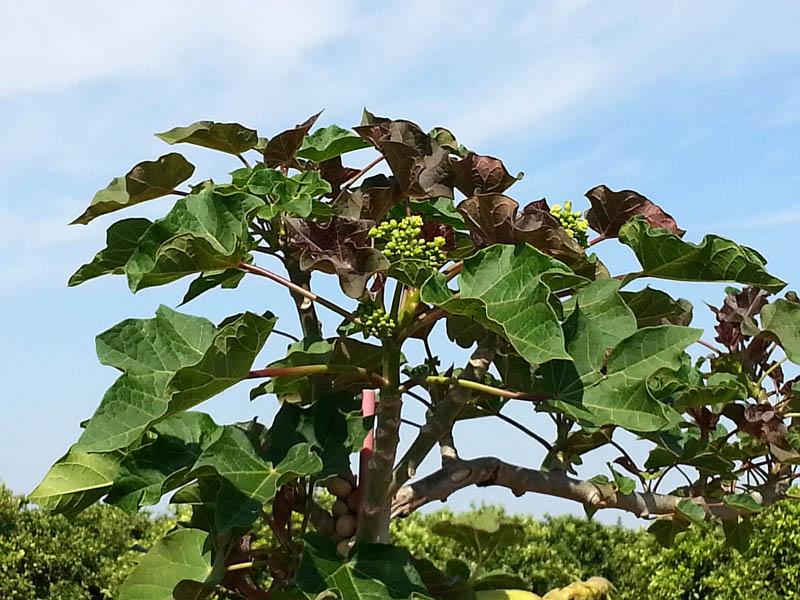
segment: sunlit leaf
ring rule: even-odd
[[[686,232],[679,228],[673,218],[658,206],[642,195],[630,190],[613,191],[604,185],[600,185],[588,191],[585,195],[591,201],[592,206],[585,214],[591,228],[607,238],[617,237],[621,227],[634,216],[642,215],[653,228],[666,228],[680,236]]]
[[[297,156],[311,161],[315,163],[319,163],[359,149],[367,148],[371,145],[349,130],[340,127],[334,124],[326,128],[321,128],[304,138],[301,149],[297,152]]]
[[[789,359],[796,364],[800,364],[800,304],[783,299],[779,299],[761,308],[761,327],[765,335],[777,341],[783,349]]]
[[[157,133],[156,136],[169,144],[187,143],[231,154],[239,154],[256,147],[258,137],[256,131],[245,127],[237,123],[221,123],[210,121],[199,121],[185,127],[177,127],[161,133]]]
[[[139,241],[143,235],[153,223],[147,219],[138,218],[119,220],[107,229],[107,247],[97,253],[91,262],[83,265],[69,278],[68,286],[78,285],[88,280],[107,274],[123,274],[125,265],[138,246]]]

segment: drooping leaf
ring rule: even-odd
[[[454,576],[441,570],[428,560],[424,559],[412,558],[413,566],[420,576],[429,594],[438,600],[475,600],[476,596],[474,591],[467,579],[460,576]]]
[[[637,324],[639,328],[668,324],[687,326],[692,322],[693,308],[690,302],[682,298],[676,300],[663,291],[648,286],[636,292],[620,292],[621,296],[636,316]]]
[[[123,274],[125,265],[137,247],[140,239],[145,232],[153,223],[147,219],[141,218],[133,218],[119,221],[111,225],[107,231],[107,247],[97,253],[91,262],[83,265],[69,278],[68,286],[76,286],[88,280],[107,274]]]
[[[129,454],[123,459],[111,490],[105,501],[131,513],[137,512],[140,507],[158,504],[163,495],[185,483],[187,474],[203,451],[221,436],[222,430],[207,414],[198,412],[187,412],[174,415],[156,424],[153,428],[156,439]]]
[[[360,136],[374,146],[383,154],[399,185],[405,195],[421,198],[442,196],[453,197],[453,174],[448,151],[443,148],[417,125],[408,121],[372,117],[365,119],[366,123],[354,129]]]
[[[783,349],[787,357],[795,364],[800,364],[800,304],[783,299],[777,299],[761,309],[761,326],[765,336],[776,341]]]
[[[620,493],[626,495],[632,493],[636,488],[636,481],[619,473],[615,469],[610,468],[614,481],[614,485]]]
[[[105,188],[96,193],[89,207],[70,224],[87,224],[96,217],[150,200],[168,195],[181,183],[187,180],[194,173],[195,167],[178,153],[170,153],[159,158],[155,161],[145,161],[137,164],[123,177],[117,177]]]
[[[287,219],[286,224],[290,243],[300,251],[300,268],[304,270],[317,270],[338,275],[342,290],[352,298],[360,298],[364,293],[367,280],[375,273],[388,269],[389,263],[379,250],[372,248],[367,234],[374,222],[367,220],[351,220],[335,217],[325,224],[299,219]]]
[[[750,540],[754,531],[752,519],[739,517],[731,520],[726,520],[722,522],[722,526],[726,541],[726,544],[734,548],[741,553],[746,551],[750,544]]]
[[[501,160],[488,156],[482,156],[471,153],[461,160],[453,161],[452,166],[454,177],[454,184],[465,196],[469,197],[479,194],[500,194],[516,182],[521,179],[523,174],[519,173],[516,177],[509,174]]]
[[[191,477],[208,477],[219,476],[225,480],[225,484],[221,486],[215,502],[215,523],[218,530],[249,526],[261,513],[261,506],[273,498],[280,487],[291,479],[316,473],[322,468],[322,460],[313,450],[311,444],[298,444],[290,448],[280,463],[274,465],[261,457],[244,431],[234,426],[225,426],[219,438],[202,452],[190,473]]]
[[[626,278],[625,283],[637,277],[645,276],[684,281],[733,282],[760,287],[774,293],[779,292],[786,284],[765,271],[766,260],[754,250],[715,235],[706,235],[700,244],[687,243],[669,230],[652,228],[642,216],[636,216],[627,222],[619,232],[619,240],[633,249],[642,267],[642,272]]]
[[[200,599],[202,595],[184,596],[172,594],[179,583],[189,580],[203,585],[212,575],[213,569],[211,551],[211,546],[208,540],[208,532],[188,528],[173,531],[157,543],[139,562],[122,585],[119,592],[119,600],[186,600],[190,597]],[[213,587],[210,583],[205,593],[210,593]]]
[[[178,313],[162,305],[153,319],[129,319],[99,335],[97,341],[98,357],[103,364],[115,367],[124,372],[107,391],[100,405],[84,430],[76,446],[81,451],[108,452],[129,446],[138,440],[147,428],[171,414],[187,409],[213,396],[247,376],[253,361],[264,344],[275,323],[275,318],[246,313],[226,320],[217,329],[208,320]]]
[[[208,187],[200,192],[180,199],[166,216],[154,222],[138,241],[137,246],[123,269],[127,275],[130,289],[135,292],[148,287],[169,283],[189,274],[231,268],[244,259],[249,247],[248,223],[258,209],[264,206],[264,201],[255,196],[243,193],[227,194],[218,193],[214,187]]]
[[[654,535],[657,541],[664,547],[670,547],[674,544],[676,536],[687,529],[689,524],[685,521],[672,518],[658,518],[648,528],[648,532]]]
[[[188,289],[182,300],[181,305],[185,304],[194,299],[205,292],[217,287],[225,289],[233,289],[237,287],[245,275],[244,271],[237,269],[227,269],[225,270],[202,273],[194,280],[190,284]]]
[[[628,220],[637,215],[642,215],[647,222],[654,228],[665,228],[680,236],[686,232],[679,228],[673,218],[658,206],[642,195],[630,190],[612,191],[603,184],[589,190],[585,195],[590,200],[592,207],[585,214],[591,228],[607,238],[617,237],[620,229]]]
[[[316,475],[321,479],[346,472],[350,467],[350,455],[360,449],[368,432],[372,428],[371,419],[366,419],[362,416],[359,403],[353,395],[345,392],[330,394],[315,401],[311,406],[304,408],[294,404],[284,403],[275,417],[267,438],[267,458],[275,462],[282,460],[289,450],[299,443],[310,443],[322,460],[321,470]]]
[[[732,351],[737,349],[740,343],[744,341],[746,336],[757,335],[759,331],[755,318],[767,302],[768,292],[762,289],[747,286],[740,291],[735,289],[729,290],[722,305],[719,309],[715,307],[709,307],[715,315],[718,323],[715,327],[717,333],[716,340]]]
[[[723,496],[723,501],[727,506],[750,513],[757,513],[762,511],[763,507],[756,502],[750,494],[744,493],[736,493]]]
[[[421,301],[439,306],[448,312],[473,318],[488,328],[504,336],[524,358],[535,365],[555,358],[570,359],[565,350],[562,331],[557,316],[547,301],[551,290],[541,279],[545,273],[571,273],[566,266],[530,246],[495,245],[485,249],[465,261],[459,280],[459,295],[455,296],[446,286],[443,275],[439,274],[428,280],[421,290]]]
[[[370,147],[368,143],[351,131],[340,127],[334,124],[326,128],[321,128],[304,138],[301,149],[297,152],[297,156],[311,161],[315,163],[320,163],[353,151]]]
[[[687,498],[679,501],[676,506],[676,513],[681,515],[690,521],[701,526],[706,524],[706,513],[705,509],[690,499]]]
[[[53,465],[43,480],[30,495],[29,499],[45,510],[70,516],[78,513],[104,496],[111,487],[118,470],[120,457],[108,454],[98,454],[83,452],[73,446],[68,453]]]
[[[176,127],[165,132],[154,134],[160,139],[171,145],[178,143],[187,143],[231,154],[240,154],[248,150],[255,148],[258,140],[257,132],[236,123],[222,123],[210,121],[199,121],[185,127]]]
[[[357,544],[345,559],[337,552],[335,542],[324,536],[313,534],[305,537],[305,548],[295,578],[296,584],[309,598],[320,597],[326,590],[335,590],[339,598],[351,600],[404,600],[419,597],[426,597],[427,591],[412,563],[410,555],[406,549],[384,544]]]
[[[685,348],[699,339],[702,330],[669,325],[640,329],[616,345],[609,356],[606,373],[598,383],[584,391],[582,404],[594,414],[595,424],[613,424],[635,431],[652,431],[665,428],[677,421],[678,416],[673,409],[653,397],[647,387],[647,379],[661,369],[679,369],[681,362],[681,356]]]
[[[291,129],[281,132],[268,141],[263,151],[264,163],[269,167],[288,166],[294,159],[298,151],[301,147],[304,139],[321,114],[321,112],[311,116],[307,120]]]

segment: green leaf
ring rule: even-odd
[[[732,547],[741,553],[745,552],[749,546],[754,530],[753,523],[751,519],[739,517],[734,520],[726,520],[722,522],[722,526],[725,536],[727,545]]]
[[[154,134],[170,145],[178,143],[188,143],[231,154],[240,154],[248,150],[255,148],[258,138],[256,131],[245,127],[237,123],[219,123],[211,121],[198,121],[186,127],[176,127],[165,132]]]
[[[652,523],[648,528],[648,532],[650,532],[663,547],[669,547],[673,545],[678,534],[688,529],[688,522],[671,518],[659,518]]]
[[[636,431],[654,431],[668,427],[679,419],[674,410],[653,398],[647,387],[647,379],[660,369],[676,370],[680,367],[683,350],[700,337],[702,330],[669,325],[639,329],[623,340],[613,349],[608,359],[606,374],[597,384],[585,390],[582,401],[584,406],[595,415],[595,424],[613,424]]]
[[[444,572],[427,559],[412,558],[414,568],[416,569],[429,593],[438,600],[475,600],[476,596],[474,591],[466,579],[460,576],[455,577],[450,574]]]
[[[750,513],[757,513],[762,511],[763,507],[756,502],[750,494],[742,493],[736,493],[723,496],[723,501],[726,505],[736,509]]]
[[[195,167],[178,153],[171,153],[160,157],[155,161],[145,161],[137,164],[123,177],[117,177],[105,188],[96,193],[89,207],[70,224],[87,224],[96,217],[172,193],[176,186],[188,179],[194,173]]]
[[[173,591],[179,583],[186,580],[203,584],[210,578],[213,572],[211,550],[207,532],[197,529],[179,529],[169,534],[160,541],[142,558],[123,584],[119,592],[119,600],[170,600],[189,597],[173,595]],[[192,596],[199,599],[203,596]],[[210,584],[207,591],[211,591]]]
[[[274,202],[267,204],[258,211],[258,216],[264,219],[271,220],[281,213],[289,213],[305,218],[312,214],[314,197],[326,194],[331,192],[331,186],[327,181],[323,180],[318,171],[307,171],[288,178],[278,172],[282,179],[276,180],[269,191],[263,192],[275,198]],[[256,186],[250,184],[249,189],[255,193]]]
[[[281,460],[291,448],[300,443],[309,443],[315,448],[322,460],[321,471],[317,474],[319,479],[347,472],[350,467],[350,455],[361,448],[365,438],[372,426],[372,418],[365,419],[361,414],[360,403],[352,394],[338,392],[317,399],[311,406],[305,408],[284,402],[274,419],[267,438],[267,458],[273,461]]]
[[[687,326],[691,323],[693,308],[690,302],[682,298],[675,300],[663,291],[647,287],[636,292],[620,292],[621,296],[636,316],[638,328],[668,324]]]
[[[137,512],[141,506],[156,505],[163,495],[187,482],[187,474],[203,451],[222,435],[222,429],[206,414],[198,412],[185,412],[170,417],[152,427],[157,439],[128,454],[122,462],[113,486],[105,501],[131,513]]]
[[[97,352],[101,363],[120,369],[123,373],[108,390],[96,412],[88,423],[77,444],[79,450],[95,452],[106,452],[127,447],[135,443],[150,426],[172,414],[189,408],[209,398],[246,377],[254,360],[274,326],[275,319],[247,313],[228,319],[217,328],[207,320],[179,313],[162,305],[153,319],[128,319],[97,337]]]
[[[183,305],[194,299],[205,292],[217,287],[225,289],[233,289],[237,287],[245,275],[244,271],[237,269],[227,269],[225,270],[203,273],[190,283],[189,287],[180,304]]]
[[[322,460],[312,449],[311,444],[298,444],[292,447],[280,463],[275,465],[262,459],[243,430],[234,426],[225,426],[220,437],[201,454],[190,473],[189,477],[205,477],[217,475],[225,479],[228,485],[221,487],[216,502],[216,527],[221,530],[250,525],[260,514],[262,505],[273,498],[278,489],[285,483],[297,477],[317,473],[322,467]]]
[[[800,364],[800,304],[783,299],[777,299],[761,309],[761,326],[766,336],[778,342],[783,349],[788,359],[796,364]]]
[[[386,544],[358,544],[351,551],[347,559],[343,559],[336,549],[336,543],[325,536],[313,534],[305,537],[305,548],[295,578],[297,586],[311,598],[328,590],[335,590],[340,598],[350,600],[402,600],[421,596],[427,598],[427,592],[407,550]]]
[[[368,143],[351,131],[340,127],[334,124],[326,128],[320,128],[312,134],[305,136],[301,149],[297,152],[297,156],[311,161],[315,163],[320,163],[353,151],[370,147]]]
[[[571,273],[565,265],[530,246],[494,245],[465,260],[463,269],[459,277],[459,296],[455,297],[447,287],[443,275],[439,274],[428,280],[421,290],[421,301],[439,306],[450,313],[471,317],[508,339],[520,355],[531,363],[538,364],[554,358],[570,359],[565,349],[563,334],[557,316],[547,301],[551,291],[541,278],[543,274],[551,272]]]
[[[392,263],[387,273],[387,275],[413,288],[421,288],[428,279],[434,275],[435,271],[428,264],[421,260],[409,259],[402,259]]]
[[[198,193],[180,199],[165,217],[154,222],[138,241],[137,247],[124,267],[131,291],[135,292],[148,287],[169,283],[189,274],[231,268],[243,260],[249,248],[248,224],[258,209],[264,205],[264,201],[255,196],[243,193],[221,194],[211,185]]]
[[[609,467],[611,471],[614,481],[614,485],[620,493],[625,495],[630,494],[636,489],[636,481],[619,473],[613,468]]]
[[[107,274],[123,274],[125,265],[137,247],[141,237],[153,223],[147,219],[141,218],[133,218],[119,221],[111,225],[107,231],[107,247],[97,253],[91,262],[83,265],[69,278],[68,286],[76,286],[88,280]]]
[[[676,513],[680,514],[691,522],[703,526],[706,524],[706,511],[699,505],[687,498],[678,502],[676,506]]]
[[[787,284],[765,271],[766,260],[752,249],[715,235],[706,235],[700,244],[687,243],[668,229],[653,229],[642,216],[636,216],[621,227],[619,234],[620,241],[632,248],[642,267],[642,272],[627,276],[625,283],[642,276],[684,281],[735,282],[760,287],[774,293],[779,291]]]
[[[52,466],[41,483],[36,487],[29,497],[30,501],[39,505],[42,509],[61,514],[75,515],[98,500],[108,492],[112,485],[118,469],[120,457],[106,454],[92,454],[80,451],[73,446],[68,453]]]
[[[698,408],[704,406],[728,403],[738,399],[745,399],[748,394],[747,389],[737,376],[727,373],[713,373],[705,384],[689,386],[676,394],[674,405],[675,409],[682,412],[692,408]]]
[[[508,590],[512,589],[527,590],[531,587],[529,583],[517,575],[497,571],[493,571],[477,577],[472,581],[472,588],[477,591],[482,590]]]

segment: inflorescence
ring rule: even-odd
[[[566,201],[563,208],[559,205],[555,205],[550,209],[550,213],[558,219],[569,236],[573,238],[584,247],[588,247],[588,221],[582,217],[582,213],[578,211],[572,213],[572,202]]]
[[[396,323],[380,304],[367,301],[359,303],[355,313],[361,323],[361,329],[366,336],[371,335],[380,338],[390,337],[394,334],[397,327]]]
[[[392,219],[383,222],[369,231],[369,236],[374,239],[385,241],[383,252],[390,261],[397,261],[403,259],[414,259],[423,261],[432,268],[437,269],[447,261],[443,248],[447,242],[443,236],[436,236],[430,242],[421,237],[423,221],[419,215],[411,215],[399,221]]]

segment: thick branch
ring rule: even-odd
[[[471,395],[471,389],[459,385],[452,388],[436,406],[417,436],[395,468],[392,477],[391,493],[393,494],[409,479],[414,476],[417,468],[435,445],[450,431],[458,414],[468,401]],[[476,381],[481,379],[488,369],[494,357],[494,351],[479,345],[472,355],[467,366],[461,376],[462,380]]]
[[[490,456],[477,459],[447,461],[440,470],[398,490],[392,502],[392,517],[402,517],[435,500],[446,501],[449,496],[460,489],[473,485],[482,487],[495,485],[510,489],[517,497],[529,491],[576,501],[593,508],[615,508],[633,513],[639,517],[673,514],[683,497],[664,494],[635,492],[622,495],[609,486],[574,479],[560,471],[547,472],[516,466]],[[722,504],[716,499],[706,502],[702,497],[691,499],[702,506],[716,518],[732,519],[742,514],[737,510]],[[753,494],[754,499],[764,507],[784,497],[780,487],[760,494]]]

